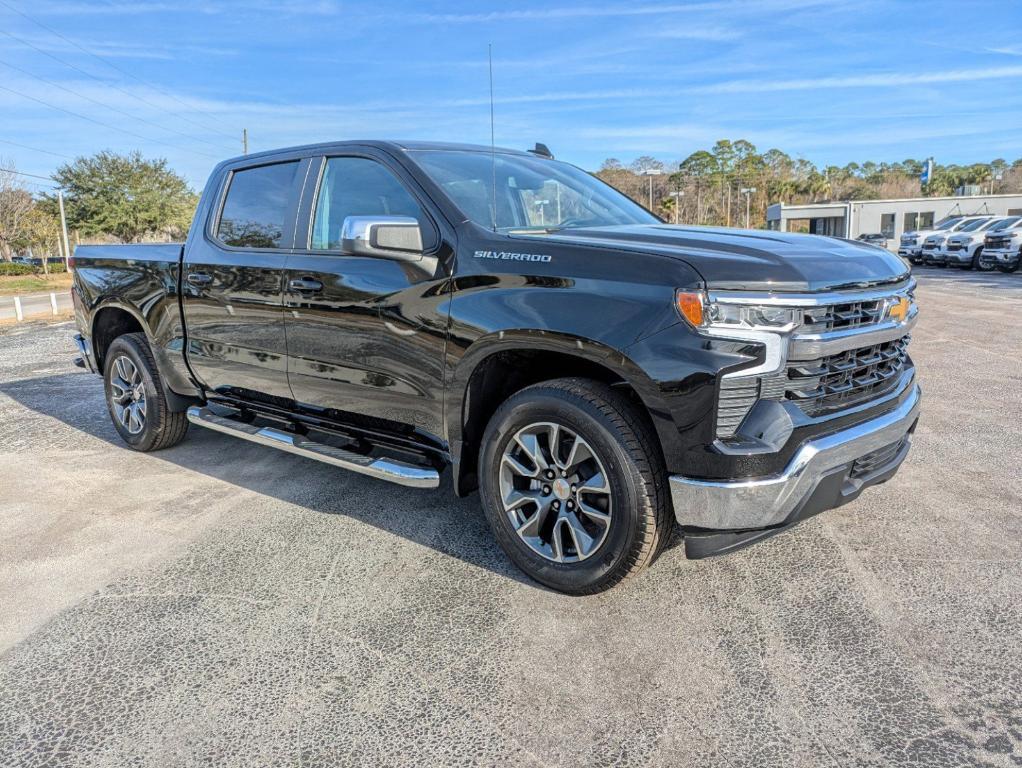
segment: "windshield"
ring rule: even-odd
[[[941,231],[949,229],[959,223],[962,219],[962,217],[955,217],[942,220],[932,227],[934,231]]]
[[[995,222],[990,228],[991,231],[997,231],[1009,228],[1017,224],[1021,220],[1020,217],[1014,217],[1000,220]]]
[[[569,164],[536,157],[498,153],[449,150],[416,150],[408,153],[435,183],[442,188],[464,215],[475,224],[500,231],[521,230],[543,230],[598,226],[660,223],[659,219],[628,198],[589,174]],[[496,202],[494,206],[494,187],[496,191]]]
[[[972,221],[959,228],[959,232],[970,232],[978,230],[984,227],[989,221],[988,219],[978,219],[973,221]]]

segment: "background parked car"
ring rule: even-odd
[[[981,261],[985,240],[988,235],[1005,229],[1009,229],[1022,221],[1022,217],[1018,216],[1010,217],[995,217],[973,229],[965,227],[958,232],[948,236],[937,256],[949,266],[955,266],[967,269],[991,269],[989,265],[985,265]]]
[[[881,233],[860,234],[857,240],[886,249],[888,246],[888,237]]]

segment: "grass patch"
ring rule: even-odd
[[[0,276],[0,296],[8,296],[47,292],[60,292],[69,290],[72,282],[71,274],[63,273],[48,276],[40,275],[8,276]]]

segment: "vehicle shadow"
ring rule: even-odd
[[[148,459],[165,462],[253,492],[328,515],[343,515],[507,578],[538,589],[546,589],[524,576],[500,549],[493,536],[481,508],[478,495],[459,499],[453,494],[449,471],[443,475],[440,489],[432,490],[409,489],[341,470],[319,462],[263,447],[192,425],[185,440],[179,446],[144,455]],[[98,377],[79,371],[0,383],[0,392],[31,411],[57,420],[74,429],[128,452],[111,424]]]

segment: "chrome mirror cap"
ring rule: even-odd
[[[421,260],[423,253],[422,236],[418,221],[414,218],[401,216],[349,216],[344,219],[341,231],[341,247],[344,252],[350,254],[413,261]]]

